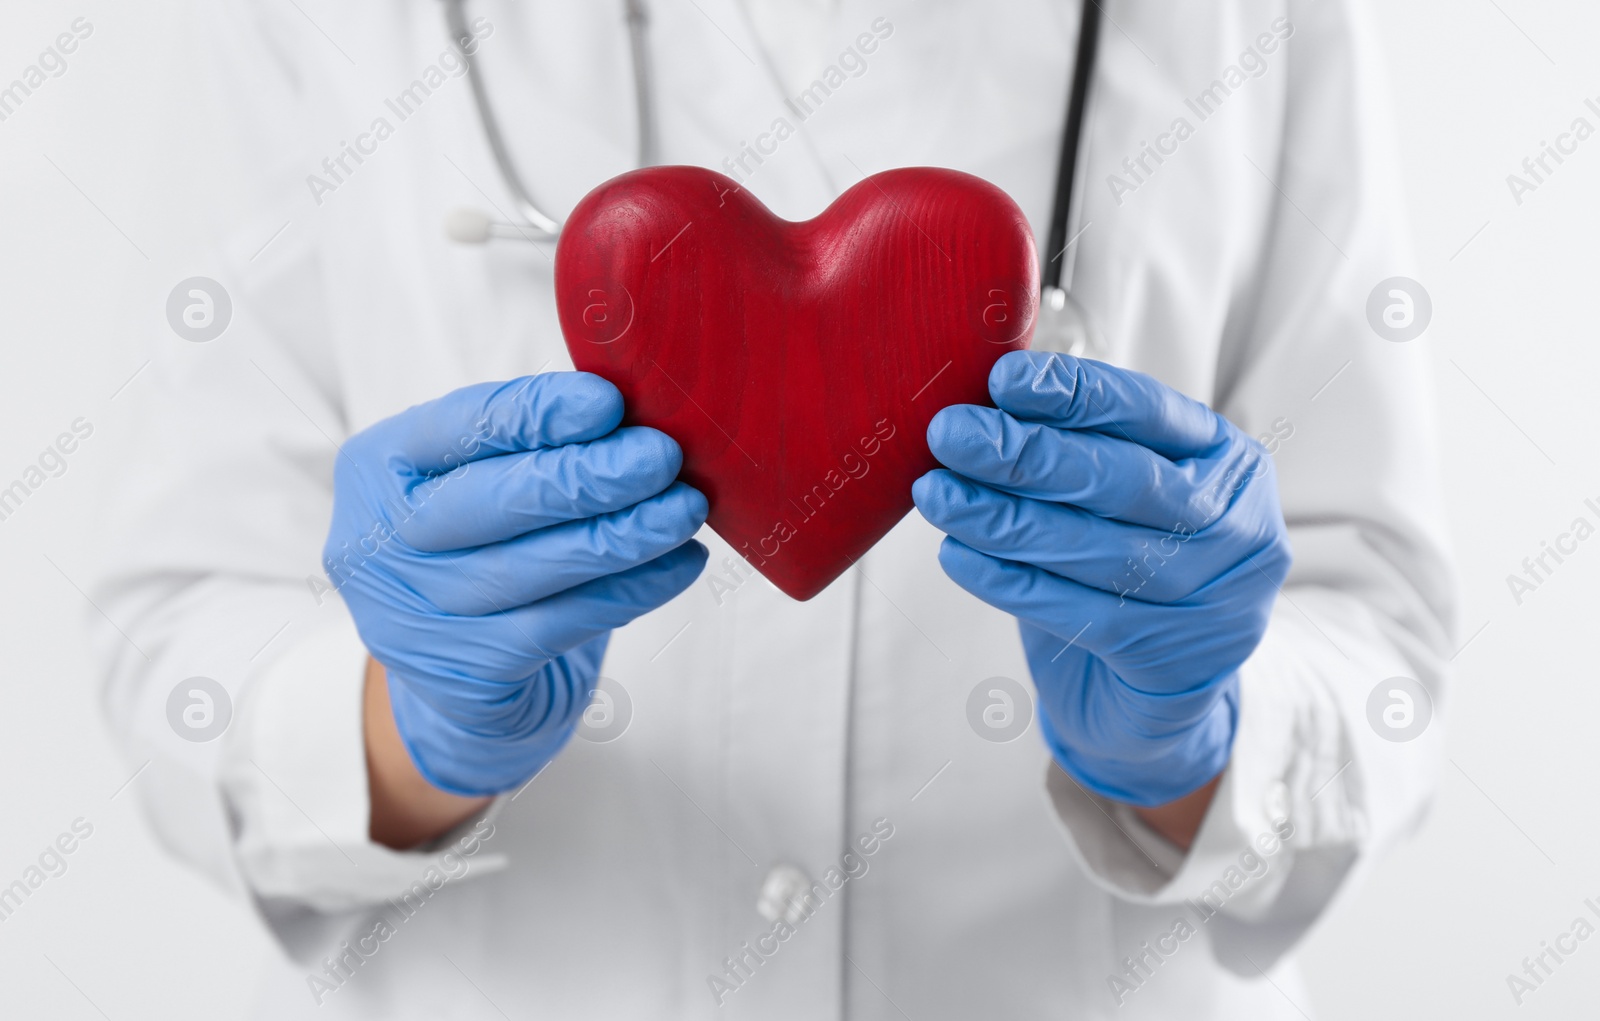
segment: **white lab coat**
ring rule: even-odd
[[[465,79],[448,78],[403,122],[387,104],[446,49],[436,0],[258,3],[205,4],[225,121],[216,136],[238,152],[240,203],[205,271],[230,289],[234,322],[208,345],[163,338],[126,456],[129,472],[107,501],[108,567],[93,594],[144,654],[102,624],[107,715],[131,762],[152,761],[136,785],[165,844],[251,904],[282,945],[261,992],[263,1018],[856,1018],[1290,1018],[1312,1009],[1287,955],[1361,865],[1418,821],[1432,784],[1440,727],[1407,744],[1379,740],[1367,722],[1367,696],[1380,679],[1406,674],[1440,692],[1453,612],[1437,494],[1424,344],[1390,344],[1367,327],[1368,291],[1408,267],[1368,28],[1352,0],[1110,4],[1091,101],[1072,284],[1116,363],[1149,372],[1270,441],[1296,562],[1263,643],[1242,670],[1241,718],[1232,763],[1192,851],[1179,856],[1122,810],[1085,795],[1051,765],[1035,722],[1010,744],[983,740],[968,722],[968,694],[991,677],[1029,678],[1014,621],[948,582],[934,557],[940,535],[913,512],[849,574],[803,605],[754,578],[723,592],[732,551],[711,533],[708,578],[613,636],[602,672],[630,696],[631,722],[614,742],[575,741],[517,796],[499,798],[466,857],[392,852],[369,842],[360,708],[364,650],[339,599],[316,589],[337,441],[380,418],[466,383],[570,367],[555,320],[550,247],[511,242],[467,248],[444,240],[440,222],[455,205],[510,207],[476,123]],[[794,5],[659,0],[651,28],[664,161],[721,167],[784,115],[791,97],[882,17],[893,30],[746,182],[780,216],[807,218],[865,173],[917,163],[955,167],[998,183],[1044,233],[1078,19],[1078,3],[1011,0]],[[483,2],[469,10],[494,28],[478,51],[517,159],[541,203],[559,213],[634,161],[634,105],[619,5]],[[197,745],[174,736],[165,702],[176,681],[211,676],[231,692],[235,717],[222,739]],[[778,865],[821,883],[816,910],[780,942],[757,902]],[[1204,120],[1188,105],[1282,17],[1294,32]],[[383,117],[393,131],[336,182],[319,166]],[[310,981],[345,940],[348,979]],[[1146,143],[1176,150],[1131,174]],[[1211,887],[1218,913],[1187,902]],[[863,837],[874,853],[839,865]],[[1180,117],[1193,131],[1160,141]]]

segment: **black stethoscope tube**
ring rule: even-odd
[[[1079,35],[1057,171],[1057,176],[1042,277],[1046,286],[1061,287],[1065,265],[1064,251],[1068,242],[1067,234],[1082,140],[1088,90],[1096,59],[1101,11],[1097,0],[1083,0]]]

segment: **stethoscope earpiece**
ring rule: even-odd
[[[483,244],[490,238],[490,219],[480,210],[463,207],[458,207],[449,211],[444,222],[444,233],[449,240],[465,244]]]
[[[1079,357],[1091,354],[1099,349],[1085,312],[1079,304],[1065,289],[1047,284],[1042,289],[1031,345],[1032,350],[1061,353]]]
[[[443,223],[445,237],[454,242],[464,244],[483,244],[494,238],[515,239],[533,242],[554,242],[559,235],[538,228],[532,225],[522,225],[494,220],[481,210],[471,207],[455,207],[448,212]]]

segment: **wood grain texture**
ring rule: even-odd
[[[853,186],[816,219],[795,223],[776,217],[731,179],[700,167],[655,167],[606,181],[582,200],[565,225],[557,250],[555,276],[560,322],[575,365],[617,384],[626,402],[626,422],[656,427],[679,441],[685,454],[682,478],[708,495],[711,526],[783,592],[808,600],[844,572],[912,508],[911,483],[936,465],[926,445],[926,427],[937,410],[954,403],[988,404],[987,374],[1001,354],[1028,346],[1037,310],[1038,264],[1031,231],[1021,211],[1001,190],[975,177],[945,169],[909,168],[879,173]]]

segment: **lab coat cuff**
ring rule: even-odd
[[[359,911],[411,892],[419,881],[429,886],[463,871],[446,856],[472,855],[471,872],[492,871],[504,866],[503,857],[476,853],[494,826],[481,815],[422,849],[401,853],[373,842],[368,835],[371,808],[365,755],[363,697],[367,652],[342,601],[326,601],[310,621],[303,618],[291,625],[300,635],[284,634],[276,656],[259,671],[249,688],[225,754],[224,786],[235,823],[235,845],[240,869],[258,900],[276,905],[272,913],[282,914],[285,906],[322,913]]]
[[[1258,915],[1269,906],[1288,872],[1293,831],[1286,780],[1297,757],[1286,707],[1280,704],[1281,692],[1258,680],[1262,670],[1242,669],[1239,722],[1231,757],[1191,847],[1184,853],[1142,822],[1132,808],[1089,792],[1053,762],[1049,765],[1045,787],[1075,856],[1095,883],[1128,903],[1153,904],[1187,904],[1201,920],[1220,912],[1243,919]]]

